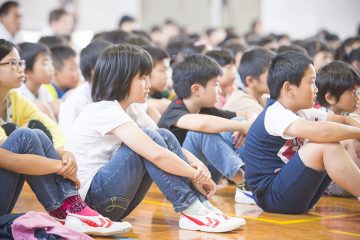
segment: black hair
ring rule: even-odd
[[[64,66],[64,62],[68,59],[72,57],[76,57],[76,53],[71,47],[67,46],[57,46],[50,48],[51,52],[51,56],[53,61],[54,67],[57,70],[61,70]]]
[[[230,50],[235,55],[240,52],[242,53],[246,50],[244,46],[241,44],[233,40],[229,40],[225,42],[222,45],[222,47],[226,48]]]
[[[299,86],[302,78],[309,67],[309,65],[313,65],[312,60],[307,56],[301,53],[297,52],[290,51],[278,55],[273,58],[272,59],[269,66],[267,81],[268,87],[270,91],[270,98],[277,100],[280,95],[281,90],[285,82],[288,81],[291,85]]]
[[[326,93],[330,93],[338,102],[343,93],[348,90],[351,90],[360,85],[360,76],[358,72],[349,64],[345,62],[341,61],[334,61],[322,67],[319,71],[316,78],[316,85],[318,89],[317,99],[321,106],[328,107],[329,105],[325,98]]]
[[[292,43],[294,44],[281,46],[276,50],[277,54],[279,54],[289,51],[293,51],[301,53],[305,55],[308,55],[307,50],[303,47],[299,45]]]
[[[21,58],[25,60],[26,62],[26,66],[25,70],[29,70],[32,71],[36,60],[37,56],[41,54],[46,54],[50,56],[51,56],[51,54],[49,49],[46,45],[39,43],[35,43],[25,42],[18,45],[19,47],[19,51]]]
[[[3,3],[0,7],[0,16],[4,16],[7,15],[12,7],[19,7],[19,3],[15,1],[7,1]]]
[[[331,52],[331,51],[327,43],[323,41],[319,40],[307,40],[303,42],[303,46],[307,51],[308,55],[312,58],[314,58],[317,53],[322,52]]]
[[[16,45],[11,42],[4,39],[0,39],[0,60],[1,60],[5,57],[14,49],[18,49]]]
[[[173,68],[173,72],[172,76],[173,82],[173,87],[178,97],[182,99],[187,98],[191,96],[191,86],[196,83],[202,86],[206,87],[206,84],[213,78],[222,75],[222,70],[219,64],[214,60],[209,57],[198,54],[188,56],[181,62],[175,64]]]
[[[165,49],[159,48],[160,47],[145,46],[144,49],[149,53],[152,58],[153,66],[154,66],[159,62],[165,59],[170,59],[170,56]]]
[[[128,15],[124,15],[119,21],[118,26],[121,27],[124,23],[129,22],[134,22],[136,21],[134,17]]]
[[[151,37],[146,31],[142,30],[134,30],[130,33],[134,33],[133,34],[141,36],[145,38],[149,41],[151,41]]]
[[[135,34],[130,34],[126,37],[125,42],[126,43],[139,46],[150,46],[152,43],[145,37],[141,35]]]
[[[224,66],[230,64],[235,64],[235,59],[234,55],[230,50],[225,48],[220,48],[222,49],[213,50],[206,52],[206,56],[210,57],[216,61],[220,66]]]
[[[202,53],[205,47],[204,45],[195,46],[194,43],[197,41],[192,38],[196,36],[182,35],[180,35],[170,39],[166,48],[167,51],[170,55],[171,59],[170,65],[171,64],[175,63],[179,55],[181,55],[185,58],[187,56],[199,53]]]
[[[112,46],[112,43],[105,41],[100,40],[97,40],[90,42],[86,47],[81,50],[80,55],[80,68],[85,80],[87,81],[91,81],[91,72],[94,68],[96,61],[101,53],[108,47]]]
[[[113,31],[108,31],[102,32],[95,34],[92,40],[103,40],[108,41],[114,44],[125,43],[126,38],[131,34],[121,30],[115,30]]]
[[[61,9],[55,9],[50,12],[48,22],[49,20],[49,24],[50,23],[54,22],[59,21],[60,18],[65,15],[68,15],[69,13],[63,9],[59,8]]]
[[[271,58],[273,58],[276,54],[272,51],[262,47],[256,47],[245,52],[242,57],[240,63],[238,70],[241,80],[245,87],[246,85],[247,87],[246,80],[245,82],[246,77],[252,77],[255,79],[259,79],[260,75],[265,72],[268,68],[270,63]]]
[[[134,45],[126,44],[119,44],[106,49],[99,57],[96,63],[94,70],[95,71],[94,76],[92,90],[92,98],[94,102],[104,101],[102,100],[111,101],[120,101],[127,98],[130,90],[131,83],[134,78],[138,74],[142,76],[151,74],[152,68],[152,63],[151,56],[142,48]]]
[[[355,61],[360,61],[360,47],[352,51],[351,52],[349,56],[348,60],[350,64],[354,62]]]
[[[50,48],[57,46],[69,45],[69,41],[71,40],[66,37],[68,36],[62,36],[56,35],[58,36],[44,36],[39,39],[38,42],[43,44],[49,47]]]
[[[266,46],[266,45],[274,42],[277,41],[275,36],[273,35],[267,35],[269,36],[265,36],[260,38],[256,41],[256,45],[263,47]]]

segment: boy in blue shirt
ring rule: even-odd
[[[304,213],[313,207],[331,181],[331,179],[348,191],[359,198],[360,194],[360,170],[354,163],[343,147],[339,142],[346,139],[360,139],[360,122],[349,117],[334,115],[328,115],[320,110],[312,109],[316,99],[317,88],[315,84],[316,74],[314,66],[311,60],[303,54],[294,52],[285,52],[272,59],[269,69],[267,81],[270,92],[270,98],[267,105],[252,125],[246,138],[244,149],[241,153],[246,165],[246,180],[253,193],[256,202],[264,211],[280,213]]]

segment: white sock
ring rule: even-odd
[[[186,209],[182,211],[184,214],[189,215],[197,215],[204,216],[208,214],[209,211],[198,199],[193,203]]]
[[[217,209],[214,205],[212,205],[210,201],[206,200],[201,203],[209,210],[212,211],[219,211],[218,207]]]
[[[358,199],[359,202],[360,200],[360,196],[356,198]]]

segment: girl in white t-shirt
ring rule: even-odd
[[[151,58],[145,50],[137,46],[125,44],[119,44],[105,50],[99,57],[96,63],[92,89],[92,96],[93,102],[86,106],[74,123],[66,148],[75,154],[79,168],[78,176],[81,183],[80,194],[91,207],[113,220],[120,220],[127,216],[141,202],[153,180],[172,204],[176,212],[181,212],[179,226],[183,229],[213,232],[225,232],[233,230],[245,224],[244,219],[228,217],[218,209],[211,205],[207,199],[213,195],[216,189],[216,185],[211,179],[209,171],[201,162],[188,152],[184,152],[173,134],[166,130],[141,130],[134,121],[125,111],[132,103],[144,103],[148,96],[150,87],[149,78],[152,68]]]

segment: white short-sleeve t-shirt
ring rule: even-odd
[[[274,104],[269,107],[265,115],[264,122],[265,128],[268,133],[273,136],[279,136],[285,139],[292,139],[296,137],[294,137],[285,135],[284,132],[290,124],[299,119],[302,118],[312,121],[325,121],[327,118],[327,113],[320,110],[314,108],[301,110],[295,113],[283,107],[279,102],[275,102]]]
[[[67,142],[65,146],[65,150],[72,152],[75,156],[78,166],[78,177],[81,183],[80,192],[81,196],[84,200],[91,184],[92,180],[101,167],[103,167],[111,158],[121,145],[121,140],[115,136],[108,134],[110,131],[123,124],[134,122],[132,118],[126,114],[124,110],[117,101],[100,101],[102,102],[90,103],[85,107],[74,123]]]

